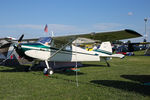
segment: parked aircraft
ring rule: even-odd
[[[3,38],[0,38],[0,52],[4,57],[5,59],[7,57],[8,51],[10,46],[14,40],[17,40],[15,38],[11,37],[7,37]]]
[[[53,74],[53,69],[50,65],[49,67],[48,61],[53,61],[57,62],[58,61],[65,62],[69,62],[88,61],[105,61],[109,67],[107,60],[113,57],[117,57],[122,58],[125,56],[121,54],[112,54],[112,48],[110,42],[106,42],[109,41],[111,41],[125,39],[138,37],[142,36],[140,34],[132,30],[130,30],[126,29],[126,30],[117,31],[109,32],[105,32],[101,33],[99,32],[95,33],[95,32],[87,34],[71,35],[66,36],[48,37],[38,38],[40,39],[36,42],[32,43],[19,43],[24,40],[28,41],[31,40],[37,40],[35,39],[23,39],[24,35],[22,35],[19,39],[17,43],[11,42],[9,43],[12,43],[15,51],[17,52],[19,56],[24,58],[28,60],[29,61],[35,61],[40,60],[45,61],[45,63],[47,67],[48,68],[44,70],[49,74]],[[78,40],[82,39],[81,40],[89,39],[94,40],[92,41],[94,44],[94,41],[99,42],[101,42],[102,43],[100,47],[98,48],[92,48],[94,49],[89,51],[87,50],[82,48],[77,45]]]

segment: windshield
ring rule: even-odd
[[[37,42],[48,45],[51,43],[51,37],[41,37]]]

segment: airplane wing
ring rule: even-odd
[[[60,43],[69,43],[67,42],[71,40],[69,39],[75,39],[80,37],[81,38],[86,38],[94,40],[98,40],[100,42],[108,41],[112,41],[126,39],[139,37],[143,36],[135,31],[127,29],[124,30],[119,31],[105,32],[94,32],[86,34],[73,35],[63,36],[53,37],[53,39],[55,42],[55,43],[59,42]]]
[[[135,31],[127,29],[124,30],[117,31],[107,32],[94,32],[86,34],[82,34],[72,35],[62,36],[52,37],[52,38],[54,41],[54,43],[62,45],[63,44],[65,44],[69,42],[78,38],[84,38],[81,40],[85,40],[86,38],[90,40],[95,40],[97,42],[112,41],[126,39],[139,37],[143,36]],[[34,38],[30,39],[24,39],[21,41],[30,42],[35,42],[40,38]],[[0,38],[1,41],[4,40],[8,41],[8,43],[18,41],[16,40],[12,40],[8,38]],[[3,44],[1,43],[0,43],[1,45]]]

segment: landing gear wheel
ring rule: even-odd
[[[47,69],[49,70],[47,71],[49,75],[51,75],[55,72],[51,69]]]
[[[51,75],[55,72],[51,69],[44,68],[43,72],[45,76],[47,74]]]

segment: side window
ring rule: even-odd
[[[68,46],[66,46],[65,50],[72,50],[72,46],[70,45]]]

